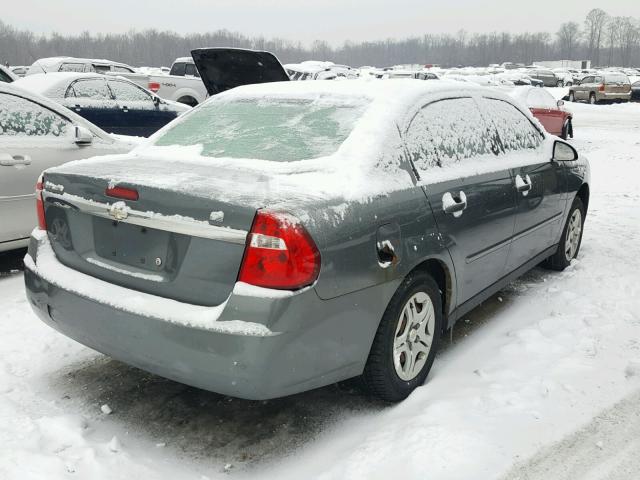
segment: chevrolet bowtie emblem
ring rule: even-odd
[[[118,202],[111,205],[109,211],[109,215],[116,220],[120,221],[126,219],[128,216],[128,207],[122,202]]]

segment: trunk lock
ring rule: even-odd
[[[155,265],[158,266],[158,267],[162,265],[162,259],[160,257],[156,257],[155,261]]]

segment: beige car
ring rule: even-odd
[[[626,102],[630,101],[631,95],[631,83],[629,79],[625,74],[617,73],[604,73],[602,74],[589,75],[583,78],[580,84],[570,87],[569,96],[569,100],[573,102],[580,101],[587,101],[592,104],[603,102]]]

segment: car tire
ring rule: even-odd
[[[572,102],[576,102],[575,95],[576,94],[572,91],[570,91],[569,96],[569,101]]]
[[[571,117],[568,121],[567,130],[568,137],[572,139],[574,138],[574,134],[573,129],[572,120]]]
[[[568,121],[564,123],[562,129],[560,136],[561,139],[566,140],[567,140],[568,136]]]
[[[593,105],[597,104],[597,99],[595,93],[591,92],[589,98],[589,102],[592,106]]]
[[[572,82],[568,82],[564,85],[569,87],[573,86],[573,83]]]
[[[558,271],[562,271],[570,265],[571,261],[577,257],[580,247],[584,228],[585,212],[584,206],[580,198],[576,197],[573,202],[566,222],[563,230],[561,239],[557,251],[544,262],[544,267]]]
[[[380,322],[369,354],[362,378],[369,393],[389,402],[397,402],[403,400],[415,389],[423,384],[432,366],[440,341],[443,320],[441,295],[438,286],[431,276],[425,272],[414,272],[406,277],[390,301]]]
[[[556,87],[563,87],[565,86],[563,81],[559,80],[558,82],[557,80]]]

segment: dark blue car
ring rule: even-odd
[[[17,85],[55,100],[109,133],[145,137],[149,136],[184,112],[190,109],[188,106],[162,99],[129,80],[122,77],[112,77],[99,74],[69,73],[64,72],[32,75],[18,81]]]

